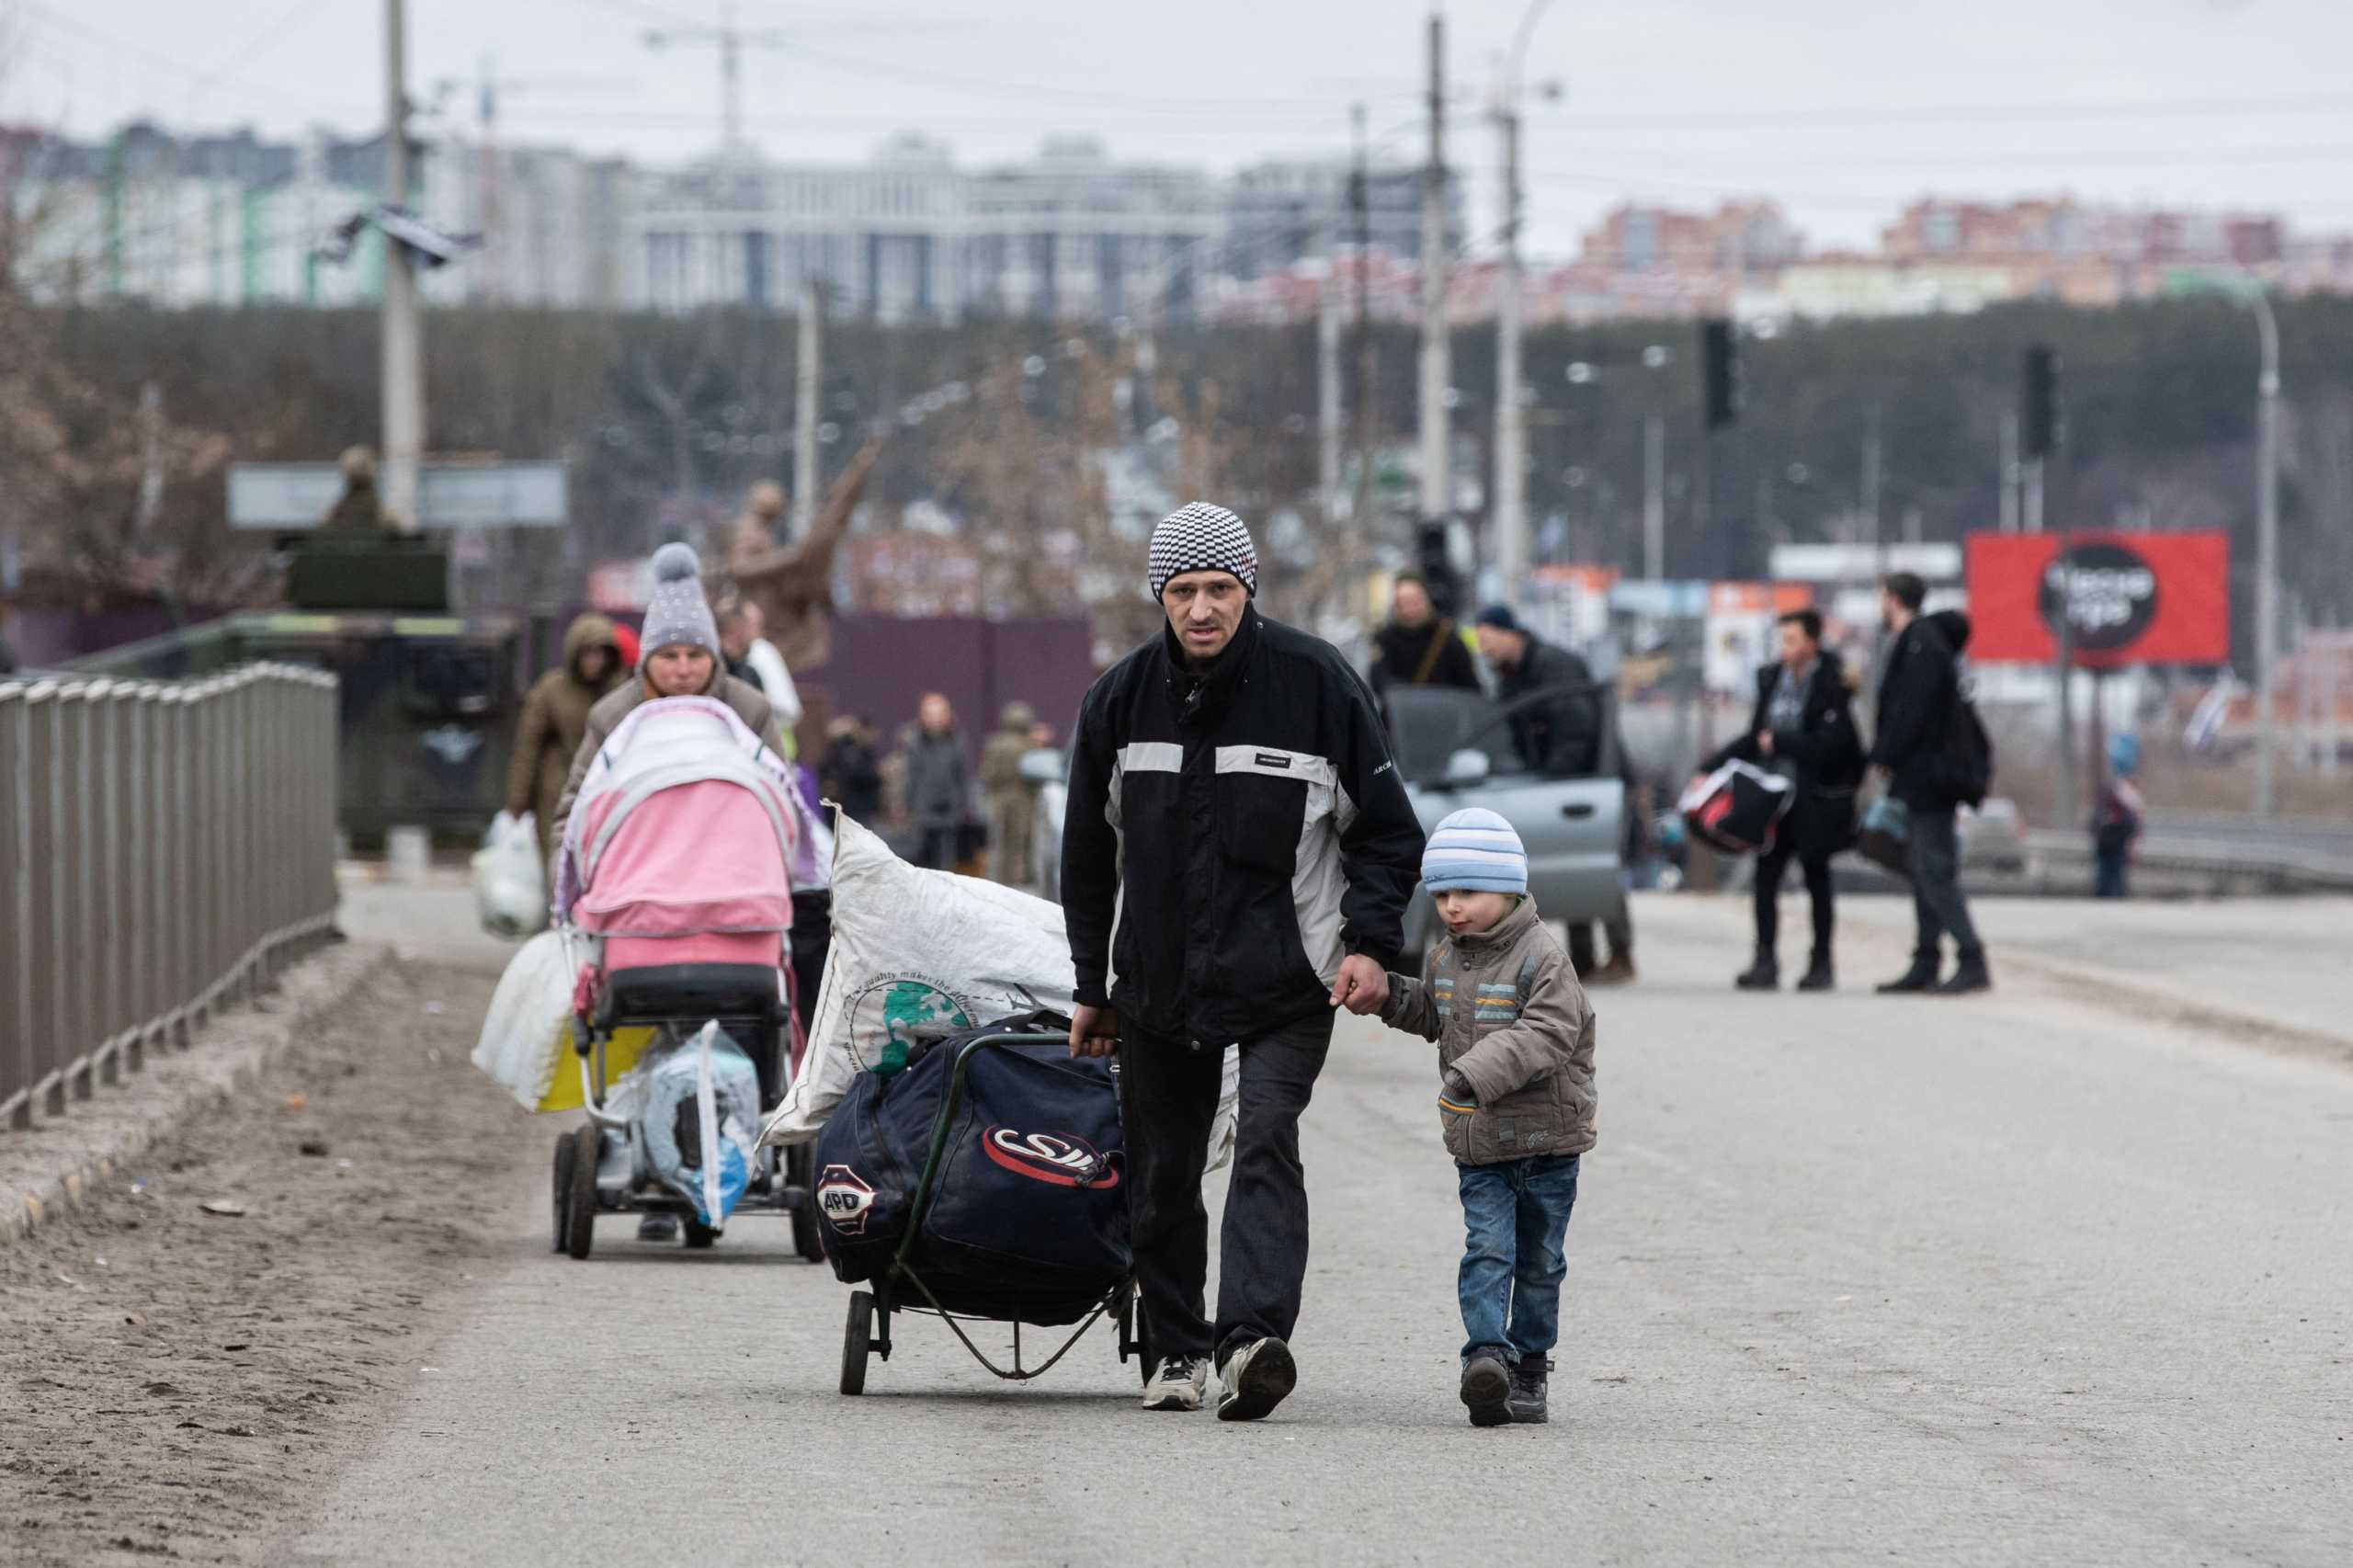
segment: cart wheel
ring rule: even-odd
[[[683,1240],[685,1247],[694,1250],[710,1249],[722,1233],[717,1229],[708,1226],[693,1217],[686,1217],[683,1225]]]
[[[788,1187],[797,1188],[801,1196],[793,1200],[789,1213],[795,1252],[801,1259],[812,1263],[824,1261],[823,1237],[813,1195],[813,1154],[807,1145],[797,1145],[785,1150],[781,1178]]]
[[[593,1240],[593,1225],[597,1208],[597,1176],[602,1142],[597,1127],[591,1121],[574,1131],[569,1194],[565,1215],[565,1250],[574,1260],[585,1260],[590,1255]]]
[[[566,1133],[559,1136],[554,1148],[552,1180],[552,1250],[560,1254],[565,1250],[568,1226],[568,1212],[575,1153],[572,1134]]]
[[[866,1290],[854,1290],[850,1297],[846,1329],[839,1392],[847,1397],[863,1393],[870,1344],[874,1298]]]

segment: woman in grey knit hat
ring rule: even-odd
[[[638,677],[597,702],[559,802],[554,830],[559,842],[578,789],[598,750],[630,711],[644,700],[704,694],[722,699],[772,749],[786,756],[779,727],[770,704],[757,687],[725,674],[715,619],[700,581],[699,560],[690,546],[673,542],[657,551],[653,562],[655,583],[643,619]]]

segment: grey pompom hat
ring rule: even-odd
[[[699,579],[699,562],[692,548],[680,541],[664,545],[652,558],[655,585],[649,600],[642,630],[640,669],[662,647],[686,645],[699,647],[720,658],[720,642],[714,617]]]

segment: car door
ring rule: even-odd
[[[1489,723],[1467,739],[1465,748],[1485,753],[1491,772],[1481,781],[1450,786],[1441,779],[1427,790],[1434,822],[1455,810],[1474,805],[1495,811],[1517,830],[1529,858],[1529,891],[1547,917],[1573,921],[1602,919],[1616,914],[1624,900],[1620,870],[1625,799],[1617,764],[1614,692],[1598,686],[1573,693],[1560,687],[1529,694],[1496,710]],[[1552,777],[1521,755],[1522,744],[1515,734],[1530,712],[1555,710],[1564,699],[1589,700],[1602,731],[1592,772],[1574,777]]]

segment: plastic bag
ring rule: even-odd
[[[759,1092],[756,1071],[748,1057],[712,1019],[688,1042],[642,1069],[642,1098],[632,1126],[649,1169],[693,1205],[702,1224],[721,1229],[748,1186],[756,1143]]]
[[[528,812],[518,815],[502,812],[494,819],[472,864],[478,913],[483,928],[494,935],[518,938],[544,929],[549,912],[546,869],[539,846],[534,816]]]
[[[532,937],[512,958],[493,995],[472,1058],[473,1063],[504,1086],[528,1109],[538,1109],[548,1096],[569,1040],[574,967],[563,932],[550,930]]]
[[[1759,852],[1772,845],[1778,826],[1793,803],[1796,792],[1792,778],[1736,760],[1728,762],[1686,790],[1677,804],[1689,833],[1721,852],[1736,855]]]
[[[1863,858],[1900,876],[1909,877],[1909,815],[1907,803],[1892,796],[1881,795],[1865,810],[1856,846]]]
[[[835,812],[831,940],[801,1071],[766,1131],[766,1142],[787,1144],[810,1140],[860,1073],[903,1054],[915,1028],[927,1024],[957,1028],[1042,1007],[1067,1014],[1074,1008],[1074,976],[1061,909],[1049,902],[999,885],[906,865],[870,829]]]

